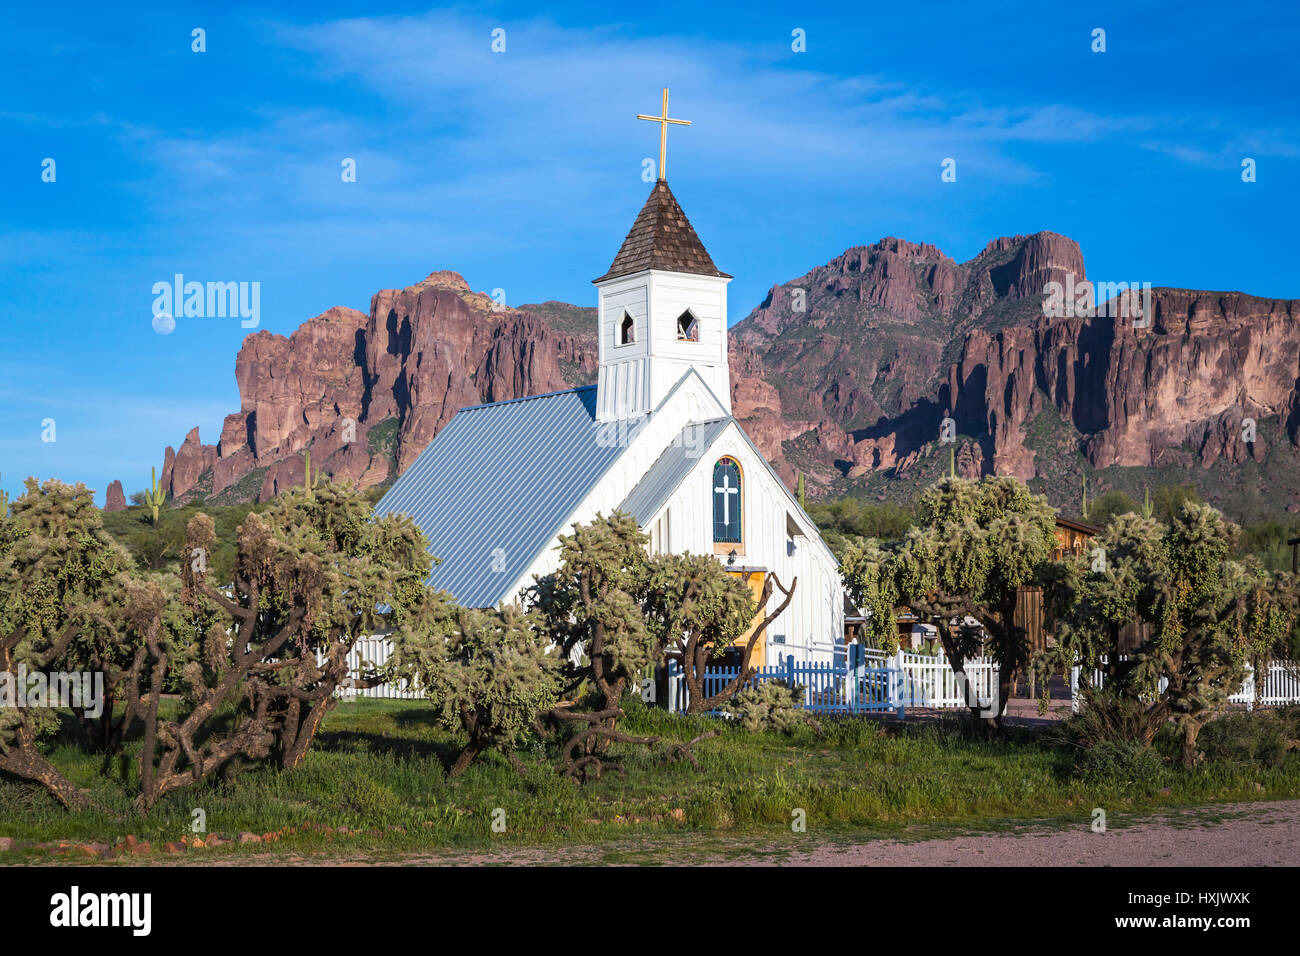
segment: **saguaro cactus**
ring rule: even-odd
[[[306,494],[309,499],[314,498],[314,488],[319,480],[319,472],[314,477],[311,470],[311,459],[310,450],[309,448],[304,451],[305,472],[304,477],[304,485]]]
[[[1082,491],[1081,506],[1082,518],[1086,521],[1088,517],[1088,507],[1087,478],[1084,474],[1081,479]]]
[[[165,502],[165,493],[157,480],[155,466],[151,470],[151,483],[150,488],[145,494],[145,502],[151,509],[153,522],[156,526],[159,521],[159,509]]]

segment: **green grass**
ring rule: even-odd
[[[660,749],[615,745],[624,770],[580,787],[555,773],[556,743],[534,740],[519,752],[528,772],[522,777],[496,754],[474,765],[457,780],[448,781],[444,770],[459,748],[455,737],[433,727],[430,711],[419,702],[362,700],[333,710],[304,766],[288,774],[269,767],[252,768],[228,783],[213,781],[167,797],[145,818],[133,812],[134,760],[120,761],[103,774],[101,757],[83,752],[67,737],[54,742],[51,758],[76,782],[91,789],[103,808],[80,814],[66,813],[39,787],[11,778],[0,779],[0,834],[24,841],[113,842],[128,833],[157,845],[187,835],[194,808],[205,810],[208,830],[230,837],[245,831],[260,833],[310,823],[370,832],[344,837],[294,833],[275,845],[276,854],[357,853],[380,856],[507,845],[518,847],[666,838],[687,833],[712,839],[781,839],[788,834],[793,809],[805,809],[810,833],[903,836],[920,827],[932,833],[1013,828],[1028,821],[1077,820],[1095,806],[1118,812],[1233,801],[1300,797],[1300,752],[1269,744],[1268,759],[1254,759],[1262,739],[1247,717],[1232,717],[1222,733],[1208,732],[1215,753],[1191,772],[1159,759],[1136,778],[1123,765],[1077,768],[1073,750],[1050,744],[1038,730],[1014,729],[1004,741],[977,738],[961,719],[888,725],[866,718],[826,719],[824,737],[802,729],[792,736],[747,732],[707,718],[686,718],[631,703],[625,730],[683,741],[706,729],[723,728],[722,736],[697,744],[698,770],[684,762],[663,764]],[[200,851],[202,858],[268,851],[256,845]],[[505,810],[506,832],[493,833],[493,809]],[[12,857],[36,859],[29,851]]]

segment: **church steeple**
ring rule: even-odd
[[[593,282],[597,283],[650,269],[725,278],[732,278],[718,269],[665,181],[660,179],[654,186],[608,271]]]
[[[730,388],[727,358],[727,320],[726,287],[732,277],[717,268],[662,176],[666,124],[687,122],[667,119],[667,89],[662,117],[638,117],[661,122],[660,175],[607,273],[593,280],[599,291],[599,368],[597,418],[603,422],[634,418],[651,413],[684,376],[694,369],[730,413]]]

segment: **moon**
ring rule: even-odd
[[[175,328],[175,319],[168,313],[162,312],[157,314],[153,317],[152,324],[154,330],[160,334],[165,335],[170,334]]]

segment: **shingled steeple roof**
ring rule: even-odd
[[[732,277],[718,270],[666,183],[659,179],[640,212],[607,273],[593,281],[599,282],[652,269],[673,272],[728,278]]]

